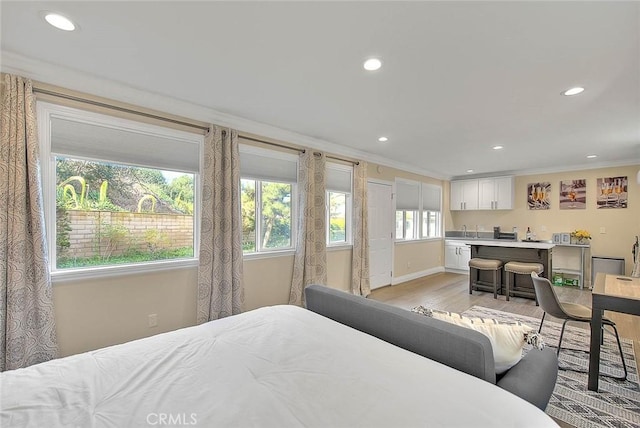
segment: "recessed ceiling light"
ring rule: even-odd
[[[66,31],[72,31],[76,29],[75,24],[69,19],[59,14],[55,13],[46,13],[44,17],[47,22],[51,25],[59,29]]]
[[[382,136],[378,138],[378,141],[381,142],[386,142],[388,141],[388,137]]]
[[[365,61],[363,65],[364,69],[369,71],[373,71],[377,70],[381,67],[382,63],[379,59],[375,58],[370,58]]]
[[[473,169],[469,169],[465,172],[469,173],[473,173],[475,171]]]
[[[499,145],[496,145],[492,147],[495,150],[499,150],[503,149],[503,146]]]
[[[597,158],[597,155],[593,154],[585,156],[589,159]]]
[[[563,95],[568,96],[576,95],[581,93],[585,90],[584,89],[583,87],[574,87],[563,92]]]

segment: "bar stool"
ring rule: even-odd
[[[473,289],[488,291],[493,291],[494,295],[494,299],[497,299],[497,292],[498,288],[502,289],[502,267],[503,263],[499,260],[478,258],[472,258],[469,262],[470,271],[469,280],[469,294],[472,294]],[[489,271],[493,271],[493,282],[490,287],[485,281],[484,285],[479,279],[479,274],[481,270]]]
[[[506,300],[509,301],[510,296],[513,292],[511,289],[511,281],[512,275],[514,280],[513,284],[515,285],[515,275],[526,275],[530,276],[532,272],[534,272],[539,275],[544,271],[544,266],[539,263],[530,263],[511,261],[504,265],[506,277],[505,283],[506,287]],[[537,298],[534,290],[531,295],[527,294],[527,297],[533,297],[536,301],[536,307],[538,304]]]

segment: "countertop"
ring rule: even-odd
[[[496,240],[469,239],[471,240],[462,240],[466,245],[486,246],[502,247],[511,248],[522,248],[545,249],[550,249],[556,246],[556,244],[544,242],[534,242],[518,241]],[[456,241],[461,241],[460,238]]]

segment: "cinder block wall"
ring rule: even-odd
[[[72,229],[69,234],[70,246],[63,255],[74,257],[91,257],[95,255],[122,255],[129,250],[154,251],[165,249],[174,249],[193,246],[193,217],[189,215],[98,211],[85,211],[69,210],[68,215]]]

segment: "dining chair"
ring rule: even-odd
[[[567,321],[585,322],[590,323],[592,316],[592,309],[583,305],[567,302],[560,302],[552,284],[547,278],[539,277],[535,272],[531,272],[531,277],[533,281],[536,296],[541,309],[544,311],[538,332],[540,334],[545,317],[547,313],[556,318],[564,320],[557,349],[557,355],[559,355]],[[615,323],[611,320],[603,316],[602,320],[603,330],[605,325],[612,327],[614,331],[624,371],[624,377],[617,379],[626,379],[628,373],[622,350],[620,339]]]

